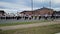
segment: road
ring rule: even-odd
[[[60,21],[57,21],[53,22],[52,20],[52,22],[40,23],[30,24],[20,25],[8,26],[0,27],[0,29],[5,30],[10,30],[17,29],[28,28],[33,27],[44,26],[57,24],[60,24]]]

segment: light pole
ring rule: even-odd
[[[51,10],[51,0],[49,2],[50,8]]]
[[[31,10],[33,10],[33,0],[31,0]]]

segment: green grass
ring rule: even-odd
[[[57,24],[53,25],[43,26],[38,27],[26,28],[22,29],[10,30],[4,31],[0,31],[0,34],[52,34],[59,33],[60,31],[60,24],[57,25]]]
[[[49,22],[48,20],[38,20],[29,22],[28,21],[26,22],[21,22],[9,23],[0,24],[0,27],[5,26],[9,26],[16,25],[25,24],[29,24],[38,23]]]

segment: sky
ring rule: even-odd
[[[3,10],[8,13],[15,13],[20,12],[26,10],[31,10],[31,0],[0,0],[0,10]],[[49,9],[50,5],[50,1],[51,1],[51,8],[58,11],[60,10],[60,0],[37,0],[33,0],[33,9],[36,10],[34,9],[39,9],[43,7],[44,5],[44,7],[48,7]]]

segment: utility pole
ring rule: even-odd
[[[51,10],[51,0],[49,2],[50,8]]]
[[[44,8],[45,8],[45,5],[41,6]],[[42,4],[46,4],[43,2],[43,0],[40,1],[44,3]]]
[[[31,10],[33,10],[33,0],[31,0]]]

